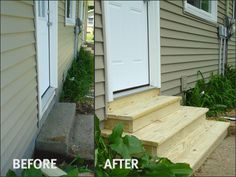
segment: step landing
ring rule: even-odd
[[[146,93],[148,94],[141,94],[134,97],[128,97],[131,99],[123,99],[115,101],[110,104],[108,111],[108,118],[105,122],[105,129],[113,129],[118,122],[122,122],[124,125],[124,130],[128,132],[132,133],[156,121],[169,114],[174,112],[180,108],[180,102],[181,98],[176,96],[160,96],[151,92]]]

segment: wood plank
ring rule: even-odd
[[[229,126],[229,122],[211,121],[207,121],[207,125],[205,126],[205,130],[200,132],[194,136],[188,137],[186,137],[186,140],[193,139],[191,138],[197,137],[197,141],[195,141],[192,147],[187,149],[184,153],[181,154],[178,158],[174,159],[174,162],[185,162],[189,163],[191,167],[195,170],[197,170],[200,166],[214,149],[218,146],[220,142],[224,139],[227,134],[227,130]]]
[[[180,101],[180,99],[179,97],[169,96],[154,96],[150,98],[146,98],[140,99],[140,97],[136,96],[137,99],[133,100],[135,101],[129,100],[123,104],[123,106],[118,108],[114,106],[112,110],[109,106],[108,113],[108,117],[110,118],[121,119],[128,120],[126,119],[133,120],[143,116],[167,106]]]
[[[146,98],[147,99],[154,97],[154,96],[158,96],[160,93],[159,94],[159,89],[152,89],[150,90],[141,92],[133,94],[123,97],[117,98],[113,101],[108,104],[108,110],[119,109],[123,107],[129,102],[136,103]]]

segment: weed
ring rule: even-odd
[[[229,66],[226,67],[225,75],[221,75],[217,74],[215,75],[211,74],[209,81],[207,82],[200,71],[197,73],[201,75],[201,79],[197,81],[197,82],[194,88],[189,90],[185,92],[186,96],[186,100],[185,104],[190,106],[205,107],[209,108],[209,112],[206,114],[209,116],[217,116],[226,112],[231,109],[235,108],[235,102],[236,98],[235,94],[236,70]]]
[[[75,102],[82,102],[86,99],[86,95],[89,94],[90,91],[93,86],[94,80],[94,57],[90,52],[86,51],[82,48],[81,49],[78,58],[73,60],[73,62],[67,74],[67,76],[63,86],[62,95],[61,93],[60,101]]]

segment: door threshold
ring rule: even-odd
[[[145,87],[141,87],[137,88],[124,91],[118,93],[114,93],[113,96],[114,99],[120,98],[134,94],[146,91],[153,89],[157,89],[156,87],[150,86],[143,86]]]

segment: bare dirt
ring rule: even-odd
[[[229,136],[223,140],[223,141],[215,150],[204,163],[200,168],[200,169],[195,172],[194,176],[222,176],[220,177],[227,176],[236,176],[235,161],[235,135],[233,136]]]

